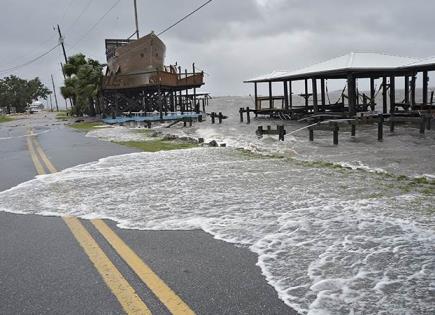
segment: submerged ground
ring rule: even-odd
[[[272,137],[258,139],[254,132],[258,125],[277,124],[273,121],[257,120],[250,125],[238,123],[237,108],[252,106],[250,98],[218,98],[212,103],[210,111],[221,111],[230,117],[221,125],[211,125],[209,120],[192,128],[156,128],[163,134],[173,134],[227,143],[227,148],[200,147],[181,150],[150,153],[134,153],[101,159],[97,162],[79,165],[56,174],[38,177],[0,194],[0,211],[49,215],[73,215],[86,218],[100,217],[114,219],[122,228],[150,230],[189,230],[202,229],[217,238],[249,249],[258,255],[258,264],[267,280],[285,303],[302,313],[315,314],[431,314],[434,308],[435,232],[434,206],[435,202],[434,166],[435,136],[433,132],[420,136],[417,129],[406,126],[398,127],[395,134],[386,133],[383,143],[376,142],[376,128],[368,126],[358,130],[356,139],[347,134],[340,134],[340,146],[333,146],[330,133],[318,132],[314,143],[309,143],[306,130],[287,136],[283,143]],[[95,128],[86,135],[113,141],[155,141],[149,134],[123,128]],[[288,133],[302,126],[294,122],[284,122]]]

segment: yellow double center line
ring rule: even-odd
[[[151,314],[150,310],[140,298],[132,287],[110,260],[98,244],[78,219],[74,217],[63,217],[63,219],[105,282],[122,306],[126,313],[131,314]],[[96,228],[103,236],[118,254],[166,307],[173,314],[194,314],[187,304],[173,291],[166,284],[148,265],[144,263],[136,253],[101,219],[90,220]],[[44,152],[33,134],[29,130],[29,135],[27,138],[28,149],[38,174],[41,175],[46,174],[43,163],[50,173],[58,172]]]

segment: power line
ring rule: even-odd
[[[0,74],[1,74],[19,69],[29,65],[37,61],[50,53],[56,49],[60,44],[59,43],[47,51],[40,55],[22,64],[12,67],[0,70]]]
[[[104,14],[100,17],[94,25],[92,25],[90,29],[78,40],[73,44],[71,48],[73,48],[80,42],[89,35],[89,34],[111,11],[118,5],[121,0],[117,0]]]
[[[82,10],[76,18],[70,25],[67,29],[66,32],[68,33],[76,24],[87,10],[91,4],[92,4],[93,0],[89,0],[83,8]]]
[[[163,34],[171,29],[180,23],[185,20],[192,15],[207,5],[211,2],[212,2],[212,0],[208,0],[196,9],[185,16],[176,22],[159,33],[156,35],[159,36]]]

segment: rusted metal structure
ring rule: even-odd
[[[431,116],[435,105],[432,92],[428,91],[429,72],[435,70],[435,58],[422,59],[392,56],[382,54],[366,53],[352,53],[296,71],[283,71],[275,72],[245,81],[254,84],[255,104],[254,114],[259,115],[268,115],[275,117],[297,119],[309,116],[347,118],[354,117],[359,113],[376,111],[385,115],[400,113],[408,113],[412,115],[414,111],[424,112]],[[327,80],[345,79],[347,83],[338,102],[330,103],[327,94]],[[294,97],[291,84],[296,81],[304,81],[305,91],[298,95],[304,99],[304,106],[297,106],[293,104]],[[422,102],[416,103],[416,84],[418,75],[422,77]],[[399,78],[403,78],[404,99],[398,101],[396,97],[397,83]],[[358,90],[358,82],[362,80],[368,80],[370,88],[368,94]],[[258,96],[258,84],[267,84],[268,96]],[[273,87],[277,84],[282,85],[283,95],[273,95]],[[376,104],[376,97],[378,93],[382,93],[382,104]],[[380,81],[379,88],[375,89],[377,81]]]
[[[194,63],[191,71],[183,70],[179,65],[171,65],[167,66],[164,64],[166,48],[161,39],[152,32],[146,36],[136,39],[121,40],[117,39],[106,39],[107,70],[102,83],[102,95],[105,114],[114,117],[127,113],[152,113],[159,112],[162,118],[164,113],[173,112],[199,112],[207,104],[208,94],[197,93],[197,89],[204,84],[204,71],[197,72]]]

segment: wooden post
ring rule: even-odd
[[[190,89],[186,88],[185,99],[185,103],[184,110],[188,112],[189,110],[189,106],[188,102],[189,96],[188,98],[189,94],[189,90]],[[185,71],[185,80],[187,84],[187,79],[188,73],[186,68]]]
[[[308,113],[308,104],[309,106],[308,101],[308,79],[305,79],[305,97],[306,95],[305,100],[305,108]]]
[[[312,80],[312,84],[313,102],[314,112],[317,113],[318,113],[318,103],[317,86],[317,80],[318,79],[314,78]]]
[[[382,80],[383,98],[383,113],[386,114],[388,112],[387,107],[387,78],[385,77],[384,76]]]
[[[197,102],[196,88],[193,88],[193,108],[195,109],[196,113],[199,113],[199,107],[197,107],[196,100]],[[193,68],[193,75],[194,77],[196,73],[195,64],[194,62],[192,66]]]
[[[333,132],[333,143],[334,145],[338,145],[338,136],[339,128],[337,123],[334,123]]]
[[[414,74],[411,79],[411,85],[410,83],[411,93],[411,110],[416,104],[416,77]]]
[[[285,129],[284,131],[284,126],[282,125],[281,125],[277,126],[277,128],[279,141],[284,141],[284,137],[286,133]]]
[[[255,108],[256,110],[260,109],[258,105],[258,93],[257,82],[254,82],[254,94]]]
[[[293,106],[292,97],[293,94],[292,89],[292,81],[289,81],[289,106],[291,111]]]
[[[404,98],[405,100],[405,104],[409,105],[410,99],[409,89],[410,85],[409,76],[407,75],[405,75],[405,84],[404,88],[405,88],[404,92],[405,96]]]
[[[420,134],[424,134],[425,133],[426,125],[426,116],[423,115],[421,118],[420,129]]]
[[[381,113],[378,117],[378,141],[383,141],[383,128],[384,118],[382,114]]]
[[[287,81],[283,81],[284,93],[284,98],[285,110],[288,111],[289,109],[289,102],[288,87],[288,83]]]
[[[272,83],[273,82],[269,81],[269,108],[272,109],[273,107],[273,100],[272,96],[273,98],[272,92],[273,94],[272,89]]]
[[[375,80],[372,76],[370,79],[370,103],[371,111],[374,111],[375,107]]]
[[[243,123],[243,113],[244,109],[242,108],[239,109],[240,118],[240,122]]]
[[[222,124],[223,116],[222,112],[219,112],[218,116],[218,120],[219,124]]]
[[[250,111],[249,107],[246,107],[247,119],[247,124],[250,124]]]
[[[321,80],[321,105],[324,107],[326,105],[325,88],[325,80],[323,77]],[[324,111],[324,108],[323,109]]]
[[[423,86],[422,90],[423,94],[423,106],[426,107],[427,107],[428,103],[428,82],[429,80],[428,75],[428,71],[423,71]]]
[[[395,97],[395,76],[390,76],[390,113],[394,113],[395,111],[395,106],[396,108],[395,102],[396,104]]]
[[[351,126],[351,135],[353,138],[356,134],[356,126],[357,125],[353,124]]]
[[[309,129],[309,141],[314,141],[314,130],[311,126]]]
[[[212,112],[211,115],[211,120],[212,124],[215,124],[215,112]]]
[[[352,116],[353,115],[356,113],[356,101],[357,97],[356,92],[356,79],[354,76],[350,75],[349,75],[347,79],[348,89],[348,96],[349,108],[349,112]]]

